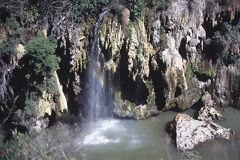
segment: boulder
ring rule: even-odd
[[[197,119],[203,121],[213,121],[215,119],[219,120],[223,120],[223,117],[221,113],[214,108],[214,106],[216,106],[215,102],[213,100],[211,95],[207,92],[202,96],[201,100],[204,106],[197,112]]]
[[[213,121],[215,119],[219,120],[223,120],[224,119],[221,113],[214,108],[212,107],[205,106],[203,107],[198,111],[197,115],[197,119],[203,121]]]
[[[171,123],[170,126],[170,131],[177,137],[174,137],[176,140],[177,149],[181,151],[191,150],[200,143],[219,138],[230,140],[232,135],[232,131],[229,129],[223,127],[213,122],[204,121],[196,120],[185,114],[178,114]]]

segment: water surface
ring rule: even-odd
[[[165,112],[156,117],[153,117],[146,120],[142,120],[138,121],[134,120],[128,120],[110,119],[100,120],[93,122],[86,123],[81,126],[81,131],[78,138],[74,141],[76,148],[72,156],[76,159],[89,160],[163,160],[172,160],[185,159],[182,153],[177,151],[175,146],[166,132],[165,127],[166,123],[172,120],[177,113],[172,111]],[[218,160],[234,160],[240,159],[240,141],[231,141],[217,140],[201,144],[195,148],[195,155],[190,158],[194,158],[196,155],[201,157],[201,159]],[[230,108],[222,112],[226,119],[227,120],[218,123],[226,127],[230,127],[234,130],[240,130],[240,111],[232,108]],[[189,110],[187,114],[193,115],[194,110]]]

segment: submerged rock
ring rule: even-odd
[[[176,141],[177,149],[183,151],[187,150],[191,150],[200,143],[203,142],[216,139],[217,138],[221,138],[225,139],[230,140],[232,135],[232,131],[229,129],[223,127],[213,122],[202,121],[196,120],[185,114],[178,114],[174,119],[170,125],[171,130],[176,136]]]

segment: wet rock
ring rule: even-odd
[[[115,105],[114,112],[116,116],[123,118],[133,118],[138,120],[143,119],[149,118],[149,117],[160,113],[157,109],[156,105],[151,105],[147,104],[143,105],[137,105],[134,103],[127,100],[123,100],[123,99],[118,96],[120,96],[119,93],[116,95],[115,96]]]
[[[229,106],[229,105],[233,106],[237,108],[240,108],[240,85],[240,63],[238,62],[234,63],[236,64],[230,64],[228,67],[224,66],[220,68],[217,74],[216,80],[215,82],[216,94],[218,98],[218,102],[220,106]]]
[[[191,150],[200,143],[219,138],[224,139],[230,140],[232,135],[232,131],[229,129],[223,127],[213,122],[209,122],[196,120],[185,114],[178,114],[174,119],[171,124],[171,130],[176,136],[176,141],[177,149],[183,151],[187,150]]]
[[[224,119],[221,113],[214,108],[212,107],[205,106],[201,108],[199,112],[198,110],[197,117],[197,119],[203,121],[213,121],[215,119],[219,120],[223,120]]]
[[[207,121],[213,121],[215,119],[219,120],[223,120],[223,117],[221,113],[214,108],[216,105],[214,101],[212,100],[212,96],[207,92],[202,96],[201,100],[204,106],[199,110],[197,114],[197,118],[198,120]]]
[[[192,107],[200,98],[202,94],[202,91],[197,88],[191,88],[185,91],[178,97],[174,99],[173,100],[172,102],[174,102],[175,99],[176,108],[177,107],[179,108],[177,109],[184,111],[182,110],[186,110]]]

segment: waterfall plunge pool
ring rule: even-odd
[[[78,160],[174,160],[185,159],[222,160],[236,160],[240,159],[240,141],[238,140],[227,141],[223,140],[216,140],[201,144],[196,147],[192,155],[190,154],[188,158],[182,153],[177,151],[175,146],[168,135],[165,130],[166,123],[172,120],[177,113],[172,111],[162,113],[156,117],[152,117],[148,119],[139,121],[133,120],[109,119],[104,119],[92,122],[82,123],[80,129],[79,133],[77,133],[72,142],[72,146],[75,146],[74,149],[69,157]],[[232,129],[235,131],[240,131],[240,111],[232,108],[227,108],[223,113],[226,120],[216,122],[219,124]],[[186,114],[194,115],[195,110],[189,109]]]

